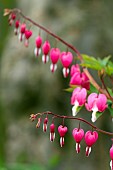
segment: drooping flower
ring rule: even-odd
[[[73,56],[71,52],[62,52],[60,57],[62,65],[63,65],[63,74],[65,78],[68,76],[69,72],[69,67],[73,60]]]
[[[110,152],[110,157],[111,159],[110,164],[111,170],[113,170],[113,144],[111,148],[110,147],[110,151],[109,154]]]
[[[13,11],[9,16],[8,21],[10,26],[12,26],[12,23],[13,25],[15,18],[16,20],[16,15]]]
[[[58,131],[60,136],[60,144],[62,148],[64,145],[64,137],[68,130],[69,129],[65,126],[61,125],[58,127]]]
[[[43,131],[46,132],[47,130],[48,119],[47,116],[44,120],[43,127]]]
[[[91,152],[91,148],[93,144],[97,141],[98,137],[98,133],[95,131],[91,132],[93,131],[87,131],[85,134],[84,140],[85,140],[87,146],[86,147],[86,156],[88,157]]]
[[[34,52],[35,56],[39,56],[41,53],[41,51],[42,39],[40,35],[36,38],[35,42],[36,48],[35,46]]]
[[[32,35],[32,31],[31,30],[27,30],[26,28],[25,33],[25,40],[24,44],[27,48],[29,44],[29,39]]]
[[[15,25],[14,32],[16,36],[19,32],[20,21],[18,20],[16,20]]]
[[[102,112],[108,107],[107,103],[107,99],[105,95],[103,94],[101,94],[93,93],[89,95],[87,101],[87,103],[85,105],[87,110],[89,111],[93,111],[92,114],[92,119],[91,117],[92,122],[95,122],[97,119],[96,113],[98,112]]]
[[[76,116],[76,115],[78,111],[77,110],[79,106],[83,106],[85,104],[86,100],[87,92],[85,88],[82,88],[79,87],[75,88],[72,94],[71,101],[71,105],[75,105],[72,107],[72,115],[75,116]]]
[[[49,41],[46,40],[43,45],[42,48],[43,55],[42,58],[43,63],[45,63],[49,61],[49,56],[48,56],[50,49],[50,45]]]
[[[79,128],[74,128],[72,132],[73,137],[76,142],[76,152],[79,153],[80,151],[80,143],[84,136],[84,130]]]
[[[88,91],[90,88],[90,84],[89,79],[85,73],[83,71],[81,74],[80,69],[80,68],[78,64],[74,65],[73,64],[71,68],[71,72],[70,76],[71,74],[70,85],[78,85],[82,87],[87,89]]]
[[[53,142],[55,138],[55,126],[53,122],[50,126],[50,141]]]
[[[60,56],[60,52],[59,48],[52,48],[50,52],[50,57],[52,64],[51,63],[50,68],[51,72],[54,72],[57,68],[57,64],[55,63],[57,63]]]
[[[19,40],[22,41],[23,41],[23,40],[25,36],[26,24],[24,23],[22,23],[20,27]]]

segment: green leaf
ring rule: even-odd
[[[97,70],[101,70],[102,68],[102,66],[101,66],[99,61],[95,58],[94,57],[83,54],[82,53],[83,60],[84,60],[82,64],[81,65],[83,66]]]
[[[100,116],[103,116],[101,115],[105,112],[97,112],[96,115],[97,120]]]
[[[106,67],[108,63],[110,58],[111,58],[111,55],[110,55],[106,57],[103,58],[105,59],[102,59],[98,58],[99,63],[104,69],[105,65]]]
[[[113,117],[113,112],[112,103],[109,99],[107,103],[108,103],[108,109],[112,117]]]
[[[105,68],[105,70],[108,75],[112,75],[113,73],[113,64],[110,60]]]

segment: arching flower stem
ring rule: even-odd
[[[28,17],[23,14],[20,9],[15,8],[13,9],[9,9],[10,13],[12,12],[20,14],[23,18],[39,28],[44,31],[48,34],[50,35],[61,42],[76,53],[81,63],[83,62],[83,60],[82,56],[78,50],[72,45],[68,43],[58,36],[52,32],[41,25],[35,22]],[[108,92],[104,89],[102,89],[99,85],[94,79],[89,72],[87,68],[83,68],[84,73],[86,74],[89,79],[91,84],[93,84],[94,87],[101,93],[105,94],[107,98],[111,100],[113,103],[113,98],[110,97]]]
[[[64,120],[64,119],[77,120],[85,123],[92,127],[92,129],[94,129],[99,132],[110,136],[113,136],[113,133],[102,130],[97,127],[93,124],[82,118],[75,117],[71,116],[64,116],[56,114],[52,113],[54,112],[46,111],[48,112],[36,113],[38,114],[33,114],[30,116],[30,120],[32,120],[32,116],[34,118],[35,116],[35,120],[36,119],[38,115],[45,115],[46,114],[55,116],[53,117],[56,118],[60,118]]]

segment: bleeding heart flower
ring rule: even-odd
[[[18,20],[17,19],[15,23],[15,27],[14,32],[16,36],[19,32],[20,21]]]
[[[78,87],[76,88],[75,88],[72,94],[71,101],[71,105],[75,105],[72,107],[72,115],[75,116],[77,115],[78,111],[77,110],[79,106],[83,106],[84,105],[86,101],[87,93],[86,89],[84,88],[80,89],[82,88]]]
[[[43,127],[43,131],[46,132],[47,130],[48,119],[47,116],[44,120]]]
[[[107,99],[105,95],[103,94],[101,94],[93,93],[89,95],[87,101],[87,103],[85,105],[87,110],[89,111],[93,111],[92,114],[92,119],[91,117],[92,122],[95,122],[97,119],[96,113],[98,112],[102,112],[108,107],[107,103]]]
[[[42,47],[42,50],[43,54],[42,59],[43,63],[45,63],[49,61],[49,56],[48,56],[50,49],[50,45],[49,41],[46,40]]]
[[[72,132],[73,137],[76,142],[76,152],[79,153],[80,151],[80,143],[84,136],[84,130],[79,128],[74,128]]]
[[[52,48],[50,52],[50,57],[52,64],[50,65],[50,69],[53,73],[57,68],[57,64],[55,63],[57,63],[60,56],[60,52],[59,48]]]
[[[60,58],[62,64],[64,68],[63,69],[63,74],[65,78],[68,76],[69,72],[69,67],[73,60],[73,56],[71,52],[62,52]]]
[[[20,41],[24,41],[23,40],[25,36],[26,24],[24,22],[23,24],[21,24],[20,28],[19,39]]]
[[[86,156],[90,156],[89,155],[91,152],[91,146],[97,141],[98,137],[98,133],[95,131],[91,132],[93,131],[88,131],[85,133],[85,137],[84,138],[87,146],[86,149]]]
[[[60,136],[60,144],[62,148],[64,145],[64,137],[68,130],[66,126],[61,125],[58,127],[58,131]]]
[[[29,39],[32,35],[32,31],[30,30],[25,30],[25,40],[24,44],[27,48],[29,44]]]
[[[41,53],[41,52],[42,38],[41,39],[40,35],[36,38],[35,43],[36,46],[34,52],[35,56],[39,56]]]
[[[55,126],[53,122],[50,126],[50,141],[53,142],[55,138]]]

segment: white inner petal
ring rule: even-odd
[[[98,110],[97,106],[94,106],[92,110],[93,112],[92,111],[92,116],[91,121],[94,122],[97,120],[96,113]]]
[[[75,116],[77,115],[77,109],[79,105],[78,101],[76,99],[74,106],[72,108],[72,115]]]

